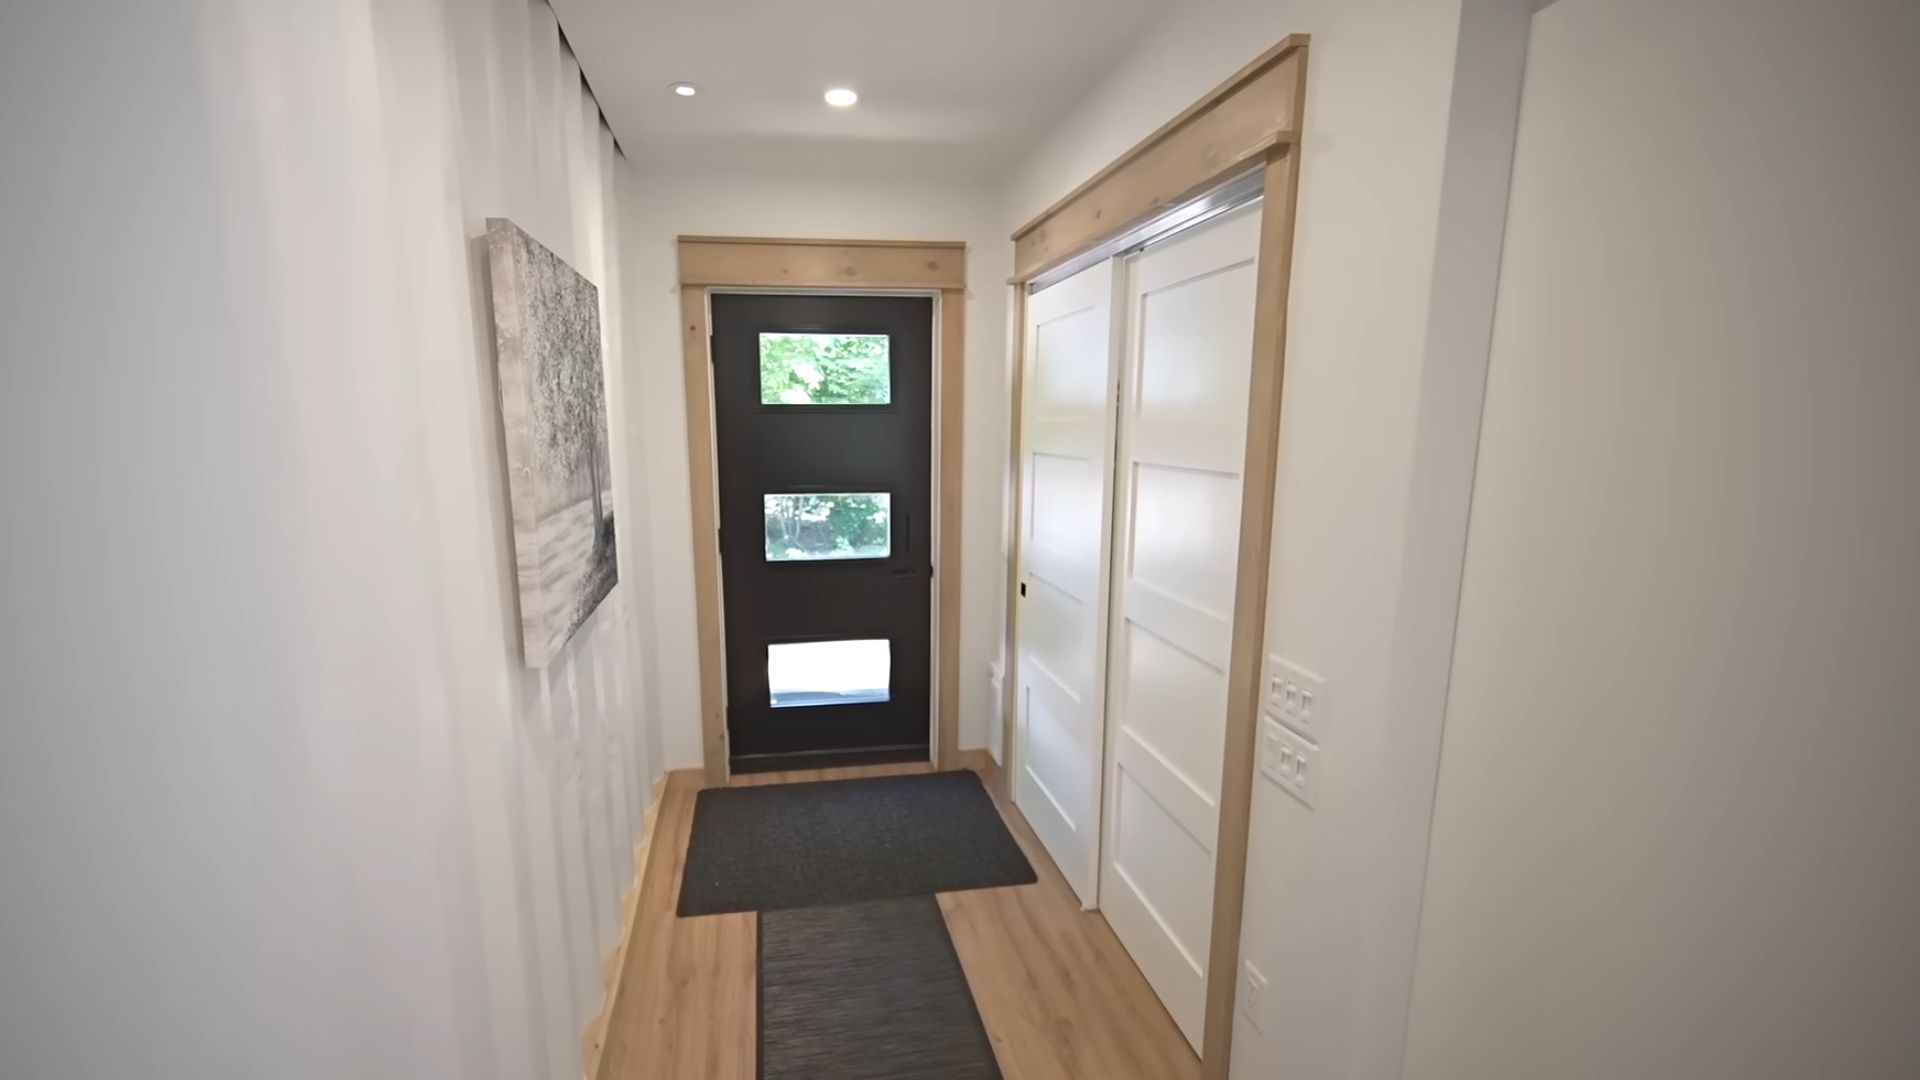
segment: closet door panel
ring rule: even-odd
[[[1134,256],[1126,270],[1123,366],[1116,469],[1119,477],[1104,788],[1107,800],[1099,898],[1106,917],[1191,1043],[1198,1047],[1202,1031],[1226,717],[1226,686],[1236,574],[1248,388],[1251,369],[1259,211],[1257,203]]]
[[[1024,339],[1021,537],[1017,623],[1015,802],[1085,906],[1094,906],[1098,871],[1103,713],[1113,465],[1112,453],[1118,377],[1113,347],[1113,263],[1105,262],[1030,297]]]

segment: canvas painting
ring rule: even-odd
[[[603,376],[598,294],[594,285],[509,220],[487,220],[499,384],[509,481],[525,663],[539,668],[552,660],[616,585],[615,527],[605,386]]]

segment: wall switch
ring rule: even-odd
[[[1250,960],[1243,962],[1243,977],[1239,995],[1241,1011],[1256,1031],[1265,1032],[1265,992],[1268,986],[1268,980]]]
[[[1324,679],[1277,655],[1267,657],[1266,690],[1266,709],[1294,730],[1316,737],[1322,735],[1328,723],[1326,683]]]
[[[1312,809],[1317,804],[1323,769],[1320,748],[1309,739],[1283,726],[1271,715],[1263,718],[1260,762],[1263,775]]]

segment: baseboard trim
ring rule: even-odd
[[[958,749],[955,753],[955,763],[957,768],[976,772],[981,775],[984,782],[991,788],[996,779],[998,768],[987,749],[983,748]]]
[[[604,1064],[608,1030],[624,983],[623,975],[649,879],[648,869],[655,852],[654,831],[664,792],[675,777],[685,773],[678,782],[702,787],[704,775],[700,769],[690,769],[664,773],[655,780],[649,805],[644,814],[641,840],[635,848],[633,881],[623,898],[623,921],[620,939],[603,959],[603,996],[601,1009],[589,1022],[582,1036],[582,1056],[585,1080],[598,1080]]]

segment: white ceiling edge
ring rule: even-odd
[[[1107,70],[1133,51],[1141,35],[1169,10],[1170,0],[985,0],[964,10],[972,21],[952,28],[953,7],[926,0],[813,0],[804,17],[856,14],[883,26],[854,50],[792,50],[791,72],[772,62],[734,80],[712,72],[741,72],[740,50],[752,57],[782,57],[776,35],[715,28],[700,21],[755,6],[749,0],[549,0],[626,158],[653,171],[689,174],[751,171],[823,178],[839,177],[989,185],[1004,183],[1023,157],[1105,79]],[[959,43],[916,38],[909,49],[884,41],[885,33],[901,34],[902,21],[924,17],[932,26],[947,26]],[[827,85],[844,82],[862,93],[861,104],[836,110],[820,100]],[[650,23],[662,23],[690,45],[670,49],[644,34]],[[872,77],[829,78],[818,71],[872,67]],[[701,92],[692,98],[674,98],[670,86],[691,81]],[[1106,18],[1104,38],[1085,34],[1086,24]],[[769,20],[803,17],[782,6]],[[1028,34],[1012,33],[1016,19]],[[1072,42],[1088,41],[1076,55]]]

